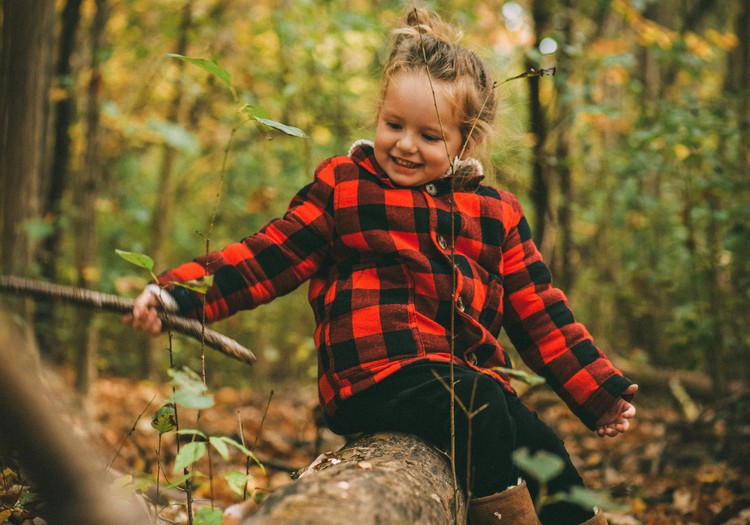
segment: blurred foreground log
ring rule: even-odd
[[[255,514],[242,521],[240,525],[338,525],[348,524],[363,525],[387,523],[437,524],[466,524],[463,493],[454,490],[449,459],[445,455],[414,436],[396,433],[380,433],[362,437],[348,444],[336,453],[323,455],[301,473],[297,480],[274,491],[264,502]]]
[[[133,499],[116,494],[111,482],[105,478],[105,463],[95,461],[96,455],[89,445],[78,438],[59,416],[59,408],[46,392],[35,365],[17,359],[26,342],[10,317],[0,308],[0,412],[0,446],[12,452],[33,482],[34,487],[45,504],[45,516],[51,525],[142,525],[153,523]]]

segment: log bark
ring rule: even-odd
[[[65,525],[145,525],[154,523],[136,501],[124,494],[116,494],[111,481],[105,477],[104,461],[92,461],[97,454],[71,430],[60,417],[60,409],[45,388],[35,367],[18,359],[24,354],[18,351],[28,344],[7,314],[0,310],[0,419],[3,423],[0,435],[0,447],[12,452],[24,468],[24,473],[30,477],[40,498],[45,504],[45,516],[50,523]]]
[[[449,457],[415,436],[384,432],[362,437],[348,444],[336,453],[323,455],[305,469],[295,481],[276,490],[267,498],[256,513],[242,521],[240,525],[323,525],[354,524],[361,525],[395,523],[426,524],[466,524],[464,495],[454,488]]]

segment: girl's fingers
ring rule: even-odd
[[[156,309],[159,304],[157,299],[153,294],[148,291],[144,291],[135,299],[133,307],[132,313],[124,315],[122,318],[123,322],[130,324],[136,329],[140,330],[153,336],[160,335],[162,328],[162,324]]]

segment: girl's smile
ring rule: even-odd
[[[416,186],[425,184],[443,176],[450,167],[450,163],[460,149],[462,139],[446,84],[438,81],[433,82],[434,96],[428,78],[424,72],[400,72],[390,79],[379,113],[375,137],[375,159],[393,182],[403,186]]]

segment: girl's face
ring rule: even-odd
[[[455,113],[444,83],[433,81],[434,98],[426,72],[400,72],[390,79],[378,116],[374,145],[375,159],[394,183],[404,186],[416,186],[425,184],[443,176],[450,167],[450,160],[456,157],[462,144],[462,139]]]

